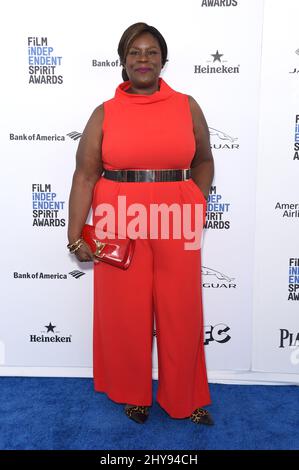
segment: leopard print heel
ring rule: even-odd
[[[196,408],[190,416],[190,420],[197,424],[214,425],[214,422],[211,416],[207,410],[200,408]]]
[[[131,406],[128,408],[125,407],[125,414],[131,419],[140,424],[143,424],[147,419],[149,415],[149,407],[147,406],[135,405],[137,406]]]

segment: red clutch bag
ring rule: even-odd
[[[100,260],[122,269],[127,269],[131,262],[135,246],[135,239],[126,238],[122,239],[118,237],[110,232],[104,232],[110,235],[110,237],[103,237],[102,239],[97,237],[95,232],[95,228],[93,225],[85,224],[82,230],[81,236],[90,247],[94,255]]]

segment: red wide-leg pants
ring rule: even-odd
[[[204,349],[201,274],[201,249],[191,250],[184,249],[185,239],[136,238],[135,252],[130,266],[126,271],[101,262],[94,265],[94,294],[93,359],[94,386],[96,391],[105,392],[114,402],[152,406],[152,362],[153,322],[155,314],[158,358],[158,388],[156,400],[163,409],[173,418],[184,418],[189,416],[195,408],[211,404],[207,378]],[[203,204],[205,213],[206,204],[203,194],[193,180],[169,182],[116,182],[101,176],[95,186],[93,196],[93,221],[95,225],[99,219],[95,214],[96,207],[101,203],[109,203],[117,210],[118,196],[126,196],[126,205],[139,203],[148,208],[151,203]]]

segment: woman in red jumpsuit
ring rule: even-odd
[[[201,249],[185,249],[186,238],[151,238],[151,228],[147,228],[145,236],[136,239],[135,249],[130,268],[123,270],[96,260],[86,242],[75,253],[79,261],[94,261],[94,317],[93,366],[95,391],[106,393],[109,398],[118,403],[124,403],[126,415],[140,424],[146,421],[152,401],[152,349],[154,316],[156,323],[159,381],[156,401],[173,418],[189,418],[195,423],[214,424],[210,413],[201,407],[211,404],[207,378],[204,348],[201,279]],[[157,29],[144,23],[134,23],[124,32],[119,44],[118,51],[123,67],[123,82],[118,85],[113,98],[104,102],[94,110],[85,128],[77,151],[76,162],[69,202],[69,220],[68,233],[69,245],[78,241],[91,206],[93,210],[93,224],[97,223],[96,209],[100,203],[109,203],[117,210],[120,196],[126,197],[126,207],[138,203],[148,209],[154,204],[202,205],[205,220],[207,200],[214,173],[214,164],[210,147],[207,123],[200,107],[192,97],[174,90],[159,74],[167,60],[167,47],[164,39]],[[126,180],[120,170],[131,170],[131,174],[159,174],[167,168],[169,179]]]

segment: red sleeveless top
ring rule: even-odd
[[[189,167],[196,151],[196,144],[194,135],[192,118],[187,95],[174,90],[165,82],[163,78],[159,76],[159,89],[150,95],[140,94],[134,94],[126,92],[132,83],[128,80],[119,84],[112,99],[104,102],[104,110],[102,150],[103,169],[158,169],[169,168],[180,169]]]

